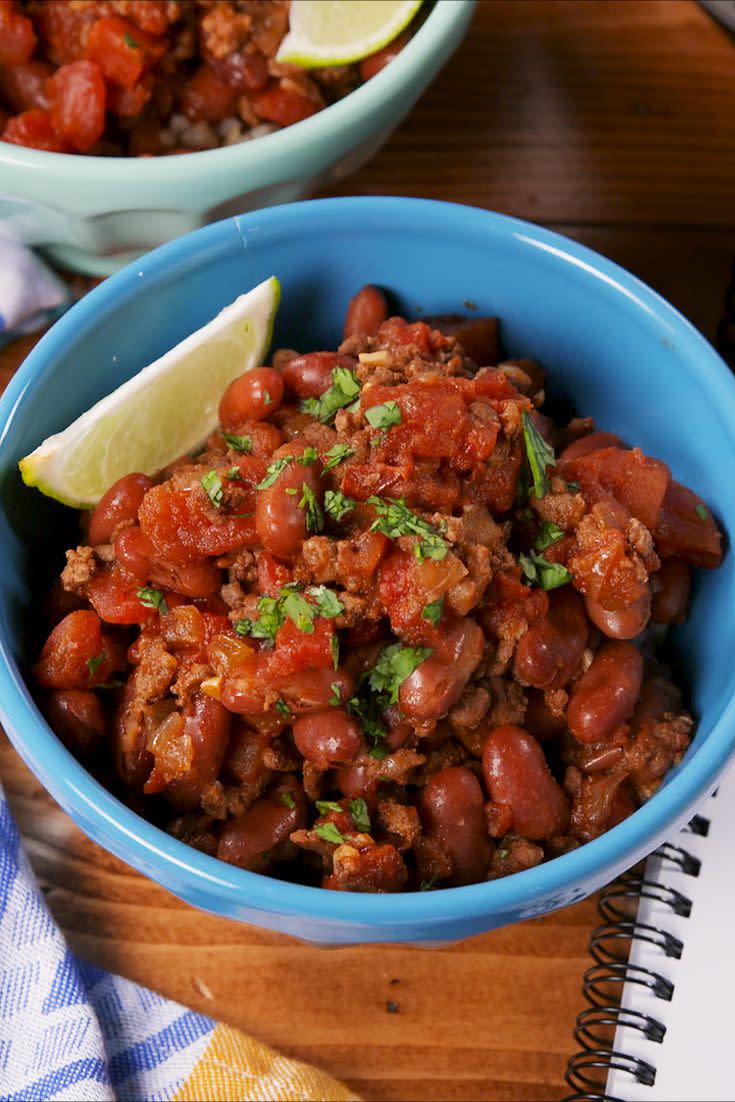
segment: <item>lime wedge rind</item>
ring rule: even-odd
[[[234,377],[263,362],[271,340],[280,291],[278,280],[273,276],[222,310],[217,316],[108,395],[61,432],[49,437],[19,464],[23,482],[60,502],[78,508],[91,508],[114,481],[133,470],[152,474],[204,443],[218,423],[218,403],[224,389]]]
[[[322,66],[348,64],[358,61],[388,45],[412,20],[422,4],[422,0],[292,0],[290,11],[290,29],[282,42],[277,55],[277,61],[299,65],[306,69]]]

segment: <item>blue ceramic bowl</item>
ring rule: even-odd
[[[462,311],[467,300],[499,318],[507,352],[539,358],[549,369],[554,393],[573,396],[577,409],[670,464],[675,476],[699,490],[729,533],[735,530],[735,383],[711,347],[673,308],[628,273],[577,244],[531,225],[467,207],[408,199],[358,198],[302,203],[255,212],[199,230],[152,253],[91,292],[46,334],[9,386],[0,405],[0,490],[4,507],[0,527],[0,715],[17,750],[59,803],[93,839],[185,900],[206,910],[326,944],[384,941],[437,942],[464,937],[578,901],[648,853],[685,821],[717,783],[735,745],[734,570],[731,553],[720,570],[698,576],[692,616],[677,638],[699,723],[693,746],[657,794],[628,820],[576,851],[503,880],[434,892],[384,896],[343,894],[286,883],[228,866],[183,845],[129,811],[86,773],[55,737],[39,713],[24,678],[26,629],[34,614],[28,576],[32,558],[60,558],[63,518],[44,497],[19,485],[16,460],[212,316],[238,294],[275,272],[284,287],[274,343],[304,349],[335,346],[348,298],[367,280],[391,288],[403,313]]]
[[[96,157],[45,152],[0,142],[0,234],[44,247],[56,264],[92,274],[109,274],[140,254],[189,231],[232,214],[304,198],[319,188],[352,175],[381,147],[458,46],[470,24],[476,0],[437,0],[425,21],[399,56],[382,72],[339,101],[304,121],[252,141],[173,158]],[[437,151],[441,151],[446,135],[436,134]]]

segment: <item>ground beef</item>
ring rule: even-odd
[[[65,591],[83,595],[87,584],[95,574],[97,565],[93,548],[86,546],[80,546],[73,550],[66,551],[66,566],[61,574],[61,583]]]

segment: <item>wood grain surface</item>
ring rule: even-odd
[[[657,288],[712,339],[722,308],[735,248],[735,47],[731,38],[688,0],[481,0],[470,36],[436,82],[372,163],[332,194],[414,194],[479,205],[551,225],[619,261]],[[536,1102],[563,1097],[563,1072],[580,995],[588,936],[595,922],[594,901],[437,951],[384,946],[327,951],[196,912],[134,872],[87,840],[44,792],[6,742],[0,742],[0,775],[50,905],[75,950],[88,959],[155,988],[340,1076],[369,1101],[435,1099]],[[4,384],[35,341],[30,337],[0,350],[0,381]]]

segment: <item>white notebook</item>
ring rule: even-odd
[[[735,1097],[735,1027],[730,1013],[735,995],[735,771],[730,771],[717,791],[700,810],[695,826],[707,834],[687,829],[671,840],[668,858],[654,855],[646,863],[645,879],[652,887],[643,887],[637,909],[638,936],[632,942],[620,1006],[631,1013],[632,1025],[621,1024],[625,1014],[618,1016],[605,1097],[630,1102],[731,1102]]]

